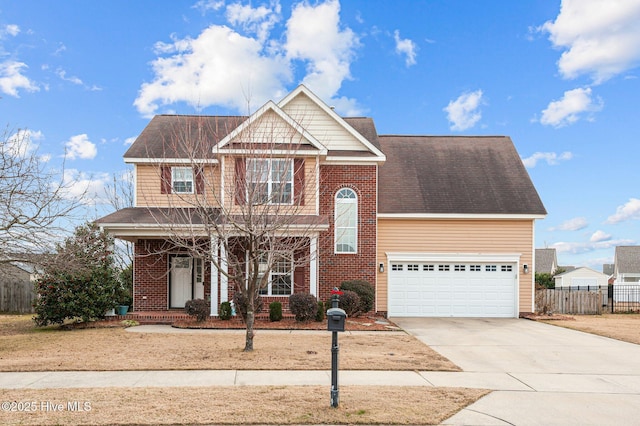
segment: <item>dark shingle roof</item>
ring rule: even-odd
[[[615,265],[616,273],[640,273],[640,246],[617,246],[615,250]]]
[[[387,160],[379,169],[379,212],[383,214],[510,214],[545,215],[546,211],[510,138],[501,136],[483,137],[401,136],[380,136],[378,138]]]
[[[535,273],[546,273],[550,274],[553,273],[555,268],[557,268],[557,256],[555,248],[547,248],[543,249],[535,249]]]
[[[211,148],[246,120],[247,116],[206,116],[184,115],[156,115],[149,123],[124,155],[124,159],[145,159],[208,158],[216,158]],[[377,133],[373,120],[367,117],[344,118],[344,120],[378,149],[380,149]],[[332,152],[333,155],[353,155],[353,153]],[[196,145],[191,142],[200,140],[206,143]],[[358,152],[355,156],[361,156],[363,152]],[[179,142],[187,140],[189,144]],[[195,152],[188,152],[187,147]]]

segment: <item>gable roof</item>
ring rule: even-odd
[[[404,136],[390,135],[378,137],[382,149],[388,160],[379,168],[379,213],[394,215],[519,215],[540,218],[547,213],[534,186],[510,138],[503,136],[454,137],[432,136]]]
[[[564,272],[555,276],[555,278],[573,275],[585,276],[586,275],[595,276],[608,277],[607,275],[601,272],[592,269],[587,267],[578,267]]]
[[[185,115],[155,115],[134,142],[124,154],[125,162],[133,162],[149,160],[185,159],[196,158],[214,160],[216,156],[211,149],[212,144],[217,143],[246,120],[247,116],[207,116]],[[193,148],[193,139],[207,143],[194,145],[198,152],[189,152],[189,148]],[[180,143],[185,139],[189,140],[190,144]]]
[[[640,273],[640,246],[617,246],[615,250],[614,262],[615,274],[626,273]]]
[[[535,273],[546,273],[551,274],[558,267],[556,249],[554,248],[545,248],[541,249],[535,249]]]
[[[227,147],[227,149],[234,139],[243,133],[242,132],[248,129],[255,123],[259,124],[260,118],[266,116],[269,112],[273,113],[277,117],[296,133],[298,134],[310,145],[318,151],[319,155],[327,155],[327,149],[312,135],[283,111],[272,101],[268,101],[266,104],[245,120],[228,134],[212,148],[213,152],[220,149]]]

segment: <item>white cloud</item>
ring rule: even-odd
[[[482,103],[482,99],[483,93],[481,89],[473,92],[460,95],[456,100],[449,102],[448,106],[443,109],[447,112],[447,118],[451,124],[450,129],[461,131],[473,127],[481,118],[481,113],[478,109]]]
[[[640,199],[635,198],[631,198],[627,203],[617,208],[616,213],[608,217],[605,223],[614,224],[619,223],[624,221],[633,220],[640,220]]]
[[[401,39],[398,30],[395,30],[394,34],[394,38],[396,45],[395,49],[396,53],[402,55],[406,55],[405,62],[406,66],[409,67],[416,64],[417,47],[416,43],[409,39]]]
[[[106,185],[111,181],[111,176],[107,173],[101,173],[91,174],[74,169],[65,169],[62,182],[63,190],[63,194],[66,199],[76,200],[86,205],[95,205],[108,203],[106,189]]]
[[[170,43],[156,42],[155,51],[160,56],[151,62],[155,79],[142,84],[134,104],[143,116],[152,116],[160,109],[182,101],[197,110],[215,104],[247,113],[269,100],[283,96],[287,93],[286,85],[292,83],[295,65],[304,64],[306,73],[301,80],[322,99],[337,106],[341,111],[358,111],[355,100],[336,96],[344,80],[350,78],[350,65],[359,42],[357,37],[349,28],[341,29],[339,20],[340,4],[335,0],[330,0],[313,6],[305,2],[297,4],[286,24],[286,34],[272,36],[271,32],[280,19],[280,6],[276,1],[269,7],[263,6],[255,8],[230,5],[226,12],[230,25],[237,25],[236,31],[227,26],[211,25],[194,38],[188,37],[182,39],[172,36]]]
[[[56,74],[57,74],[59,78],[65,81],[70,82],[77,85],[84,85],[83,81],[79,78],[75,76],[70,76],[68,77],[65,70],[59,68],[59,69],[56,70]]]
[[[360,44],[358,36],[349,28],[340,29],[340,6],[339,1],[330,0],[313,6],[307,3],[299,3],[293,9],[292,14],[287,23],[287,29],[285,47],[287,58],[305,61],[307,73],[302,82],[322,99],[328,102],[338,105],[337,99],[333,99],[339,90],[343,81],[351,78],[350,71],[350,65],[355,56],[355,50]],[[339,110],[349,109],[353,110],[358,109],[353,99],[341,98]]]
[[[224,6],[225,2],[224,0],[200,0],[191,7],[197,9],[204,15],[207,12],[211,10],[215,11],[220,10]]]
[[[12,24],[7,24],[1,29],[0,30],[0,38],[2,38],[2,36],[6,34],[14,37],[18,35],[20,33],[20,29],[18,25]]]
[[[549,38],[554,46],[564,50],[558,62],[558,69],[564,77],[571,79],[586,74],[591,76],[596,84],[635,67],[640,61],[640,3],[636,0],[563,0],[559,14],[553,22],[549,21],[542,25],[538,30],[549,33]]]
[[[232,108],[246,113],[249,104],[254,107],[261,105],[274,95],[284,93],[281,81],[287,81],[292,77],[286,60],[280,55],[265,56],[262,54],[264,46],[255,39],[243,36],[224,26],[212,25],[206,29],[195,39],[187,38],[164,45],[164,53],[173,53],[173,56],[158,58],[151,63],[156,77],[151,83],[143,83],[134,104],[139,112],[145,116],[152,116],[160,106],[169,105],[179,102],[185,102],[196,109],[216,104]]]
[[[612,239],[603,241],[587,242],[560,242],[552,244],[551,247],[556,249],[558,253],[567,253],[576,254],[585,253],[597,250],[610,249],[620,245],[626,245],[633,244],[634,240],[622,239],[614,240]]]
[[[29,67],[24,63],[11,60],[8,60],[0,63],[0,91],[10,96],[19,97],[18,90],[22,89],[28,92],[34,92],[39,90],[39,87],[31,80],[23,74],[23,70]]]
[[[67,158],[72,160],[79,159],[92,159],[96,157],[97,153],[97,149],[96,145],[89,140],[87,134],[82,134],[73,136],[65,143],[66,153]]]
[[[564,152],[560,154],[553,152],[536,152],[529,157],[522,159],[524,165],[528,168],[533,168],[537,165],[538,161],[545,161],[549,165],[558,165],[562,161],[567,161],[573,158],[573,154],[570,152]]]
[[[539,122],[544,125],[549,125],[557,128],[572,124],[578,121],[583,113],[590,113],[600,111],[604,105],[600,98],[592,99],[592,92],[591,88],[578,88],[572,90],[566,91],[562,99],[551,102],[546,109],[542,111],[542,116]]]
[[[585,217],[577,217],[568,220],[560,224],[559,226],[550,228],[549,231],[577,231],[585,228],[589,225]]]
[[[254,8],[249,5],[242,5],[238,3],[234,3],[227,7],[226,15],[229,22],[233,25],[239,25],[247,32],[255,34],[261,42],[267,38],[274,25],[280,20],[280,16],[281,6],[277,3],[273,5],[273,9],[262,6]]]
[[[10,155],[20,157],[24,157],[34,152],[38,146],[38,142],[44,139],[44,134],[40,131],[34,131],[26,129],[21,129],[7,138],[6,143],[2,144],[0,148]]]
[[[611,235],[606,233],[601,230],[597,230],[599,231],[594,232],[590,238],[590,242],[602,242],[607,241],[611,239]]]
[[[130,137],[125,139],[124,144],[126,145],[130,145],[134,143],[134,142],[137,138],[137,136],[133,136],[135,137]]]

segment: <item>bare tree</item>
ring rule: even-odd
[[[115,211],[127,208],[134,207],[134,197],[133,172],[132,167],[118,173],[114,173],[110,182],[105,185],[105,198],[109,206]],[[130,268],[134,259],[132,243],[119,239],[114,241],[115,246],[114,255],[117,265],[122,269]]]
[[[170,243],[210,262],[239,294],[247,297],[245,351],[253,351],[254,327],[256,304],[262,295],[291,295],[295,286],[291,279],[293,269],[307,265],[316,255],[317,240],[328,230],[328,220],[318,214],[317,205],[319,194],[319,167],[317,151],[312,150],[302,131],[266,113],[253,123],[246,119],[221,119],[217,122],[211,117],[180,117],[164,140],[163,151],[157,165],[158,175],[166,194],[166,209],[150,209],[156,220],[168,230]],[[241,131],[236,131],[226,146],[212,146],[240,124]],[[163,159],[184,158],[184,163],[169,167]]]
[[[42,259],[41,254],[50,251],[54,244],[61,236],[68,235],[73,213],[80,204],[81,193],[71,197],[74,182],[65,177],[64,162],[57,170],[49,164],[48,158],[39,156],[38,147],[31,139],[31,132],[24,130],[13,131],[6,127],[0,138],[0,262],[23,261],[37,263]]]

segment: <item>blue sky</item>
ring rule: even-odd
[[[86,200],[89,219],[109,211],[102,203],[102,188],[113,177],[126,169],[121,156],[155,113],[243,114],[270,99],[277,101],[302,82],[343,115],[373,116],[380,134],[472,135],[509,135],[513,140],[549,213],[536,227],[536,247],[557,247],[560,264],[601,268],[602,263],[612,263],[615,246],[640,244],[640,110],[640,3],[636,0],[503,1],[497,0],[388,1],[362,0],[313,2],[196,0],[188,1],[0,1],[0,124],[13,134],[22,128],[54,167],[65,157],[66,173],[90,188],[93,198]]]

